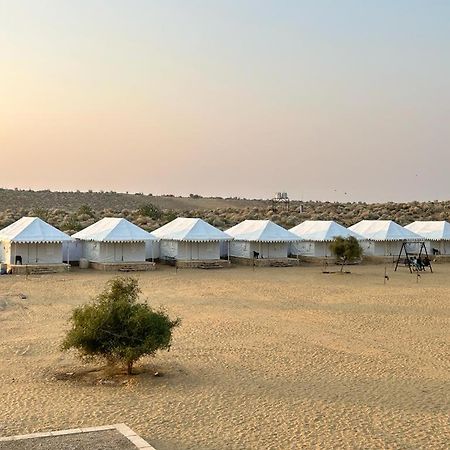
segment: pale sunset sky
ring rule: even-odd
[[[216,195],[267,198],[284,189],[294,198],[330,200],[394,201],[450,199],[450,1],[428,0],[315,1],[213,0],[0,0],[0,137],[1,165],[0,187],[64,190],[111,190],[131,192]]]

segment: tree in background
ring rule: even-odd
[[[95,213],[91,207],[92,206],[90,206],[86,204],[83,204],[78,208],[77,213],[78,216],[85,215],[90,217],[94,217],[95,215]]]
[[[331,252],[341,261],[341,273],[345,264],[350,261],[356,260],[361,258],[363,253],[362,248],[358,241],[355,237],[351,236],[345,238],[338,236],[331,242],[330,247]]]
[[[138,213],[142,216],[148,217],[154,220],[158,220],[162,217],[162,213],[161,209],[157,206],[151,203],[150,203],[143,205],[139,208]]]
[[[60,226],[63,231],[72,232],[76,231],[75,232],[79,231],[84,228],[83,227],[77,215],[75,214],[69,214],[64,221]]]
[[[140,290],[137,279],[119,277],[109,281],[103,291],[91,303],[75,308],[70,319],[71,327],[62,344],[62,349],[67,350],[73,348],[79,351],[81,357],[103,357],[110,363],[121,363],[126,366],[128,374],[132,374],[133,364],[145,355],[154,356],[158,350],[170,349],[173,329],[180,324],[180,319],[171,320],[164,310],[153,311],[146,303],[138,302]]]

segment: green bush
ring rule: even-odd
[[[70,214],[64,221],[61,225],[61,230],[65,231],[69,231],[69,230],[78,232],[79,231],[84,228],[83,227],[78,218],[75,214]]]
[[[176,212],[172,210],[168,210],[170,211],[166,211],[164,215],[164,222],[170,222],[177,218],[178,217]]]
[[[77,211],[77,215],[80,216],[84,216],[94,217],[95,215],[95,213],[91,207],[92,206],[90,206],[86,204],[82,204],[78,209]]]
[[[73,348],[79,351],[81,357],[103,357],[110,363],[121,363],[127,366],[127,373],[131,374],[134,363],[146,355],[154,356],[158,350],[170,349],[172,337],[172,330],[180,324],[180,319],[171,320],[165,311],[161,310],[157,311],[152,310],[147,304],[139,302],[140,289],[136,278],[126,278],[118,277],[109,281],[103,291],[91,303],[75,308],[70,319],[71,327],[62,344],[62,349],[67,350]]]
[[[157,206],[151,203],[147,203],[149,204],[142,205],[138,210],[138,214],[142,216],[148,217],[154,220],[158,220],[162,217],[162,213],[161,209]]]
[[[335,256],[342,261],[341,270],[342,271],[345,264],[349,261],[358,259],[362,257],[362,248],[358,241],[355,237],[351,236],[345,238],[338,236],[333,241],[330,245],[330,249]]]
[[[36,207],[31,211],[31,215],[35,217],[37,217],[44,221],[48,221],[49,219],[49,211],[45,208]]]

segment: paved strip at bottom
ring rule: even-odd
[[[0,450],[58,450],[62,448],[66,450],[109,450],[113,448],[124,450],[156,450],[151,445],[139,436],[125,424],[117,424],[97,427],[81,428],[54,431],[4,437],[0,437]]]

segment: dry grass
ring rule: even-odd
[[[61,354],[58,347],[71,309],[99,291],[108,278],[107,274],[75,270],[71,274],[24,278],[12,276],[1,277],[0,297],[3,306],[0,312],[0,435],[121,422],[126,422],[159,450],[180,449],[238,449],[337,448],[392,449],[447,448],[450,434],[448,415],[450,374],[449,327],[450,266],[438,265],[434,274],[423,274],[419,283],[406,271],[391,273],[388,285],[383,284],[384,266],[353,266],[351,275],[323,275],[319,268],[309,267],[252,269],[242,267],[216,271],[162,269],[139,276],[145,297],[155,306],[164,303],[171,314],[183,317],[183,325],[176,331],[173,349],[139,365],[141,373],[129,380],[121,374],[104,372],[93,366],[81,364],[72,354]],[[28,300],[19,300],[18,293],[28,294]],[[164,373],[162,377],[154,377],[154,370]]]

